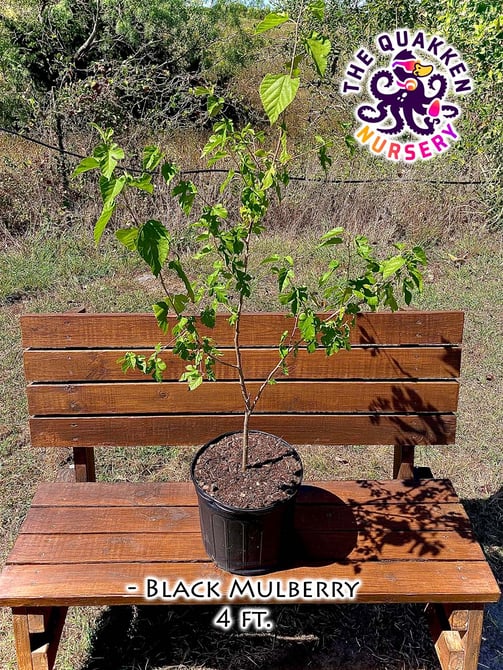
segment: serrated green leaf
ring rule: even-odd
[[[314,17],[321,21],[323,20],[325,12],[325,0],[314,0],[308,4],[307,8]]]
[[[161,169],[161,173],[167,184],[169,184],[179,171],[177,167],[171,162],[167,161],[162,165]]]
[[[214,328],[216,321],[216,314],[215,309],[208,307],[202,311],[200,316],[201,318],[201,322],[206,326],[210,328]]]
[[[101,175],[99,182],[99,186],[105,208],[107,206],[111,207],[115,206],[115,199],[121,192],[123,190],[126,183],[126,177],[123,176],[117,179],[112,178],[108,179]]]
[[[210,95],[207,101],[207,107],[208,115],[212,118],[218,115],[221,111],[225,103],[224,98],[214,96]]]
[[[313,314],[302,313],[299,317],[299,329],[301,333],[304,340],[308,342],[314,339],[316,335],[315,323],[315,319]]]
[[[425,253],[422,247],[416,246],[412,250],[416,258],[422,265],[426,266],[428,261]]]
[[[105,205],[99,218],[95,225],[94,230],[94,239],[97,244],[99,244],[104,231],[115,209],[115,203],[111,206]]]
[[[235,175],[235,170],[229,170],[229,171],[225,179],[222,183],[220,187],[219,192],[221,194],[223,193]]]
[[[82,160],[75,169],[72,174],[72,178],[80,174],[99,167],[99,162],[93,157],[87,157]]]
[[[187,291],[189,297],[192,302],[196,301],[195,300],[195,296],[192,284],[191,283],[182,267],[181,263],[178,259],[170,260],[168,267],[176,272],[178,276],[183,282]]]
[[[260,34],[267,31],[284,24],[289,20],[288,14],[284,13],[270,13],[259,23],[255,29],[255,34]]]
[[[299,88],[300,82],[300,78],[293,78],[288,74],[273,75],[268,73],[262,80],[259,91],[261,100],[265,111],[270,121],[271,125],[275,123],[282,112],[291,104],[295,97]]]
[[[313,60],[316,69],[319,76],[323,77],[327,68],[328,56],[331,50],[331,43],[329,39],[319,34],[315,31],[312,31],[309,37],[304,39],[304,45],[306,50]]]
[[[133,227],[131,228],[123,229],[116,231],[115,235],[119,241],[131,251],[137,251],[138,227]]]
[[[214,91],[214,87],[197,86],[190,90],[192,94],[197,96],[200,97],[208,95],[212,95]]]
[[[182,314],[184,310],[189,299],[187,295],[183,294],[176,294],[167,298],[167,299],[172,307],[176,313],[178,315]]]
[[[190,181],[180,181],[180,183],[173,189],[172,193],[174,196],[179,195],[179,202],[182,209],[185,214],[189,215],[192,208],[197,190],[196,186]]]
[[[163,157],[163,154],[159,147],[153,145],[151,146],[146,146],[143,151],[142,164],[142,170],[151,172],[156,169]]]
[[[127,183],[129,186],[137,188],[137,189],[145,191],[151,194],[154,192],[154,187],[152,183],[150,174],[144,173],[140,178],[136,179],[129,179]]]
[[[341,236],[344,232],[344,228],[340,227],[337,227],[324,234],[321,238],[321,242],[319,246],[322,247],[330,245],[339,244],[343,243],[343,240]]]
[[[118,161],[124,158],[124,151],[115,143],[105,143],[107,144],[102,144],[96,147],[93,153],[93,157],[98,161],[103,176],[108,179],[111,179],[114,170],[118,163]]]
[[[168,330],[169,324],[168,322],[169,306],[166,301],[159,301],[152,306],[158,325],[162,332],[166,334]]]
[[[383,279],[387,279],[397,272],[406,262],[403,256],[396,256],[384,262],[381,265],[380,270],[383,276]]]
[[[169,254],[170,242],[170,237],[168,232],[164,226],[158,221],[154,220],[149,220],[141,227],[139,231],[136,245],[139,255],[144,259],[151,269],[154,276],[158,276]]]

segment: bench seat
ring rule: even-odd
[[[230,603],[228,590],[235,577],[220,570],[206,557],[200,536],[196,497],[191,483],[60,483],[40,485],[0,579],[0,605],[14,607],[63,607],[74,605],[144,604],[144,578],[153,576],[172,584],[182,579],[187,583],[203,580],[219,581],[221,597],[211,603]],[[299,494],[290,568],[254,580],[322,581],[358,580],[360,584],[355,602],[485,603],[499,600],[499,589],[472,531],[468,518],[448,479],[414,481],[333,481],[304,485]],[[323,591],[316,595],[316,587],[307,602],[330,602]],[[180,597],[170,603],[205,602],[209,599]],[[268,602],[289,602],[282,592],[268,598]],[[232,603],[247,602],[247,595],[233,594]]]

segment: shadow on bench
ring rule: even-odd
[[[218,598],[205,598],[213,606],[304,604],[309,612],[325,610],[315,605],[348,601],[350,610],[363,605],[389,603],[425,604],[437,655],[443,670],[476,670],[481,638],[484,604],[499,600],[499,589],[450,481],[432,479],[428,468],[415,468],[414,446],[451,444],[455,439],[463,316],[460,312],[411,312],[360,315],[352,332],[352,350],[332,357],[301,352],[290,368],[289,378],[278,381],[252,418],[252,427],[275,433],[294,444],[392,445],[394,449],[393,481],[332,481],[306,484],[299,495],[289,566],[266,577],[249,579],[246,588],[211,563],[202,548],[194,490],[188,483],[95,483],[94,447],[200,444],[217,434],[240,428],[238,385],[226,365],[217,370],[217,381],[190,392],[176,381],[184,366],[168,352],[170,376],[160,385],[134,373],[124,377],[115,361],[127,350],[147,351],[161,338],[152,315],[72,314],[23,316],[22,325],[32,444],[35,448],[73,446],[76,481],[40,485],[0,579],[0,604],[12,608],[19,670],[49,670],[53,667],[67,608],[76,605],[130,605],[144,609],[148,578],[157,577],[164,585],[217,583]],[[260,379],[274,356],[286,317],[275,314],[255,314],[244,317],[245,366],[249,380]],[[198,605],[205,603],[195,591],[175,599],[185,613],[187,598]],[[149,599],[149,604],[172,604],[174,597]],[[261,587],[265,592],[273,582],[268,599],[257,599]],[[225,342],[225,319],[217,323]],[[352,601],[339,583],[351,588]]]

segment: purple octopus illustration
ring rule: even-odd
[[[391,60],[390,69],[380,69],[372,75],[368,89],[375,99],[375,104],[361,104],[356,111],[357,118],[369,124],[383,124],[376,129],[381,133],[396,136],[408,131],[419,136],[431,136],[442,119],[452,119],[457,117],[460,111],[458,106],[443,100],[448,90],[448,81],[441,73],[434,73],[434,65],[422,64],[411,50],[405,49],[395,54]]]

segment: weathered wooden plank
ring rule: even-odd
[[[30,636],[28,620],[28,614],[24,607],[13,605],[13,625],[16,653],[18,666],[18,670],[33,670],[33,666],[31,652]],[[4,593],[0,585],[0,594]],[[2,579],[0,575],[0,584]]]
[[[91,484],[59,483],[43,483],[38,486],[31,507],[90,507],[94,506],[107,507],[122,507],[189,506],[198,504],[193,484],[189,482],[148,482],[144,483],[120,482],[100,482]],[[409,503],[458,503],[459,499],[450,481],[442,479],[433,479],[414,482],[398,480],[346,480],[315,482],[309,482],[301,486],[297,498],[297,504],[321,504],[325,503],[345,505],[350,503],[354,504]]]
[[[21,533],[28,534],[78,533],[84,534],[117,532],[124,533],[147,532],[152,534],[195,532],[199,530],[199,511],[195,506],[165,507],[108,507],[105,515],[101,507],[80,507],[74,508],[69,507],[48,509],[43,507],[31,508],[22,526]],[[459,531],[469,534],[470,524],[463,507],[459,504],[448,503],[437,505],[416,503],[389,504],[383,503],[380,507],[375,504],[349,507],[329,504],[296,506],[295,522],[298,527],[307,527],[314,531],[357,530],[365,530],[374,525],[394,531],[419,530]]]
[[[48,627],[44,635],[45,643],[36,649],[32,651],[33,670],[53,670],[56,658],[58,648],[64,625],[68,607],[51,608],[51,614]]]
[[[487,563],[483,561],[364,561],[353,563],[334,563],[318,566],[300,567],[274,573],[265,577],[240,579],[221,570],[211,563],[124,563],[96,564],[91,571],[88,564],[66,565],[63,573],[60,565],[7,565],[0,577],[0,606],[21,606],[36,601],[38,605],[88,605],[145,604],[143,588],[146,578],[154,576],[174,586],[182,577],[186,583],[217,581],[221,597],[210,601],[215,604],[250,602],[250,592],[231,591],[234,584],[244,582],[254,586],[260,581],[264,593],[272,579],[290,583],[306,580],[311,588],[311,598],[305,600],[310,603],[335,602],[317,590],[317,581],[359,580],[360,586],[354,602],[433,602],[497,602],[500,594],[497,584]],[[287,599],[273,591],[267,603],[286,603]],[[169,603],[182,605],[188,601],[180,599]],[[203,603],[205,599],[191,598],[189,602]],[[136,591],[127,591],[127,585],[136,585]]]
[[[422,379],[445,379],[459,376],[461,349],[457,347],[436,347],[390,348],[367,347],[341,351],[336,355],[328,356],[321,350],[310,354],[302,349],[295,358],[289,359],[289,379],[397,379],[401,378]],[[120,381],[127,379],[146,380],[145,375],[137,371],[130,371],[125,375],[117,361],[126,352],[117,350],[27,350],[24,354],[25,376],[30,382]],[[278,349],[243,349],[242,361],[246,379],[264,379],[278,361]],[[164,351],[162,357],[168,366],[163,378],[167,381],[177,381],[185,369],[186,363],[169,351]],[[217,363],[215,370],[218,380],[237,380],[237,370]],[[233,351],[225,350],[221,360],[228,363],[236,363]],[[136,351],[148,355],[150,351]]]
[[[459,632],[455,631],[443,631],[435,643],[435,647],[440,663],[442,670],[464,670],[464,665],[465,653]]]
[[[30,415],[69,415],[105,414],[223,413],[242,413],[243,400],[238,382],[215,382],[202,385],[194,391],[190,391],[186,384],[177,382],[90,383],[65,385],[59,384],[30,385],[27,390]],[[457,410],[458,386],[457,381],[401,382],[354,382],[282,381],[266,390],[256,408],[256,413],[265,412],[450,412]],[[253,398],[260,386],[260,382],[250,382],[248,388]]]
[[[163,337],[152,314],[71,314],[28,314],[21,317],[23,347],[42,348],[55,348],[134,347],[153,346],[161,341],[169,342],[170,336]],[[351,339],[353,344],[395,344],[399,345],[436,344],[459,344],[462,338],[463,314],[455,311],[431,312],[405,311],[404,312],[367,314],[358,315]],[[243,314],[241,325],[242,345],[261,346],[279,342],[282,333],[293,326],[293,319],[277,313]],[[212,337],[222,345],[232,346],[233,333],[225,318],[220,316],[214,329],[202,329],[203,333]]]
[[[204,548],[200,532],[188,533],[166,533],[162,535],[143,533],[112,533],[87,534],[83,542],[80,534],[53,534],[37,535],[21,534],[8,560],[8,564],[56,564],[132,562],[180,562],[190,557],[191,561],[206,562],[208,558]],[[344,560],[350,561],[373,560],[402,560],[407,561],[426,560],[443,561],[485,560],[480,547],[473,539],[455,531],[390,531],[374,526],[371,531],[362,530],[356,535],[354,531],[316,532],[298,528],[290,558],[301,565],[306,558],[314,562]]]
[[[96,446],[150,446],[157,445],[190,446],[203,444],[218,435],[242,429],[242,416],[223,413],[219,415],[202,416],[192,415],[168,416],[108,416],[61,418],[31,418],[30,423],[31,442],[33,447]],[[275,434],[293,444],[328,444],[391,445],[422,444],[437,445],[454,443],[456,430],[456,418],[454,414],[388,415],[367,414],[363,415],[346,414],[328,415],[283,415],[275,414],[254,414],[250,420],[250,427]]]

